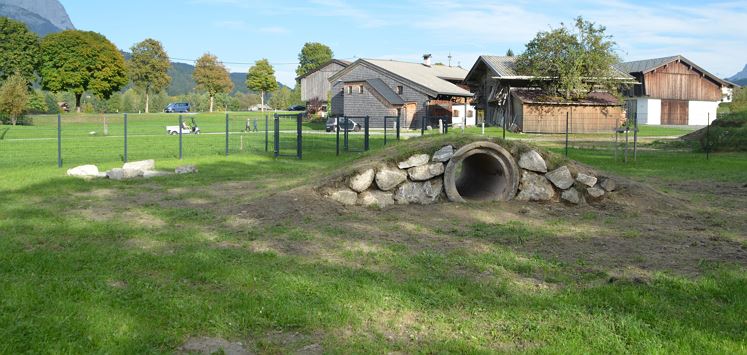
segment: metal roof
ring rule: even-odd
[[[328,61],[309,71],[305,74],[295,79],[299,80],[302,79],[320,70],[333,63],[337,64],[343,67],[344,68],[350,65],[352,63],[351,62],[343,60],[336,59],[332,59]]]
[[[384,81],[379,78],[374,78],[372,79],[367,79],[366,82],[381,96],[388,102],[392,105],[402,105],[406,102],[390,88]]]
[[[441,95],[467,97],[473,97],[472,93],[448,81],[461,81],[466,77],[467,71],[459,67],[452,67],[437,65],[427,66],[423,64],[397,61],[392,60],[370,59],[359,59],[344,70],[339,72],[331,77],[330,81],[337,79],[350,70],[356,65],[368,65],[382,70],[422,88],[429,92],[434,96]]]
[[[734,84],[724,80],[710,73],[681,55],[677,55],[666,57],[649,59],[620,63],[615,66],[618,70],[630,73],[640,73],[644,74],[655,70],[670,63],[677,61],[682,62],[699,71],[704,75],[724,86],[733,87]]]
[[[501,56],[481,55],[473,67],[470,71],[470,76],[475,68],[481,63],[485,63],[492,73],[492,77],[499,79],[513,79],[530,80],[536,78],[532,76],[522,75],[516,72],[516,56]],[[628,80],[633,80],[636,79],[626,72],[618,69],[613,65],[611,74],[617,79]]]

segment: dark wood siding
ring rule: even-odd
[[[306,102],[317,100],[324,102],[328,101],[328,95],[330,92],[331,85],[328,78],[345,68],[339,64],[332,62],[319,70],[301,79],[301,92],[302,100]]]
[[[644,77],[645,94],[652,98],[675,100],[716,101],[720,101],[722,97],[721,86],[685,64],[678,62],[673,62],[652,72],[646,73]]]
[[[688,125],[688,101],[682,100],[661,100],[661,124],[666,125]]]

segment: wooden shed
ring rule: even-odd
[[[308,109],[314,111],[327,102],[330,96],[331,85],[328,79],[333,75],[350,65],[350,62],[336,59],[332,59],[313,70],[298,78],[301,86],[301,97],[302,101],[306,102]]]
[[[585,98],[581,100],[565,101],[547,95],[540,89],[513,89],[511,92],[513,109],[511,110],[513,115],[512,120],[515,126],[514,130],[529,133],[565,133],[567,119],[569,133],[583,133],[612,132],[625,121],[625,114],[619,100],[614,96],[605,92],[592,92]]]

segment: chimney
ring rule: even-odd
[[[430,67],[431,65],[431,59],[432,55],[430,54],[424,54],[423,57],[423,65]]]

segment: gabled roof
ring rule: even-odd
[[[527,103],[553,105],[567,105],[590,106],[620,106],[620,100],[610,93],[597,91],[589,93],[585,98],[578,100],[560,100],[547,94],[545,91],[538,89],[515,89],[510,92],[522,102]]]
[[[527,80],[536,79],[532,76],[521,75],[516,72],[516,67],[515,63],[517,58],[516,56],[500,56],[482,55],[477,60],[464,80],[467,81],[475,75],[477,68],[484,64],[489,69],[489,74],[492,78],[508,80],[510,79]],[[613,66],[611,74],[615,79],[624,80],[633,80],[636,79],[626,72],[619,70]]]
[[[303,79],[304,78],[316,72],[333,63],[337,64],[343,67],[344,68],[350,65],[352,63],[351,62],[343,60],[335,59],[331,59],[303,75],[298,77],[297,80]]]
[[[402,105],[406,102],[390,88],[384,81],[379,78],[367,79],[366,81],[382,98],[392,105]]]
[[[452,67],[436,65],[428,66],[418,63],[403,62],[391,60],[369,59],[359,59],[343,70],[329,78],[331,83],[349,72],[355,67],[359,65],[364,65],[378,71],[385,72],[414,86],[418,87],[423,91],[434,97],[440,95],[467,97],[473,96],[473,94],[449,81],[461,81],[465,78],[467,71],[459,67]]]
[[[681,55],[676,55],[667,57],[648,59],[621,63],[616,65],[617,69],[631,74],[636,73],[646,74],[671,63],[679,61],[695,69],[723,86],[733,87],[734,84],[724,80],[708,72]]]

